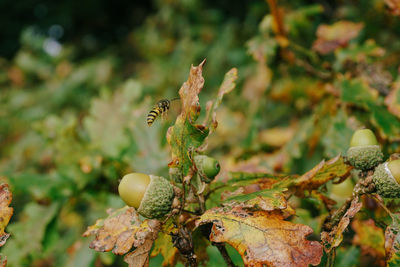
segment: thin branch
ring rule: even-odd
[[[280,11],[276,2],[276,0],[266,0],[270,8],[271,13],[273,17],[276,27],[275,32],[278,36],[285,37],[286,35],[284,27],[283,18],[283,17]]]
[[[228,253],[224,244],[222,243],[217,243],[213,242],[212,245],[216,246],[219,251],[221,254],[225,262],[228,267],[236,267],[236,266],[233,262]]]

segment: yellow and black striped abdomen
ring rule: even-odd
[[[155,119],[159,116],[162,111],[159,107],[154,107],[149,113],[147,116],[147,123],[150,127],[151,126]]]

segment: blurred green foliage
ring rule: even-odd
[[[89,249],[89,241],[81,237],[86,227],[105,215],[108,208],[119,208],[124,205],[116,193],[118,181],[125,173],[133,171],[168,176],[167,164],[170,160],[165,138],[166,130],[179,112],[179,107],[173,103],[167,121],[157,120],[151,128],[146,125],[146,114],[159,99],[176,97],[179,87],[187,78],[189,66],[208,58],[204,69],[205,87],[200,96],[202,108],[215,94],[229,68],[238,67],[238,87],[226,98],[217,114],[218,128],[208,141],[208,152],[220,160],[223,170],[234,170],[246,165],[284,173],[304,173],[324,158],[329,158],[345,152],[353,130],[363,126],[373,128],[387,155],[400,152],[399,94],[398,65],[400,57],[400,23],[399,18],[389,15],[382,1],[358,1],[311,4],[307,1],[279,1],[286,34],[280,38],[266,2],[178,0],[157,0],[150,4],[122,3],[114,10],[104,2],[91,1],[80,7],[65,3],[57,9],[50,3],[37,5],[47,6],[51,16],[45,21],[9,21],[17,29],[5,36],[19,35],[19,43],[3,43],[4,58],[0,58],[0,179],[12,186],[14,211],[8,230],[12,235],[0,252],[7,256],[9,266],[92,266],[106,265],[123,266],[122,259],[109,253],[99,254]],[[324,55],[313,49],[318,26],[341,21],[362,22],[363,27],[355,37]],[[317,232],[322,210],[308,200],[298,200],[299,222],[312,226]],[[348,249],[338,250],[337,266],[356,266],[360,260],[360,249],[347,240]],[[66,32],[64,37],[56,38],[42,29],[59,23]],[[211,260],[208,266],[220,266],[222,259],[213,247],[208,250]],[[159,267],[159,255],[152,264]],[[234,256],[235,262],[240,262],[240,257]]]

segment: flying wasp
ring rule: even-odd
[[[163,99],[157,102],[157,103],[149,113],[148,112],[147,118],[147,122],[148,126],[151,126],[152,124],[156,119],[159,115],[164,116],[162,117],[166,116],[170,107],[170,105],[172,101],[180,99],[181,98],[174,98],[170,100],[166,99]]]

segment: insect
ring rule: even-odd
[[[169,110],[171,101],[177,100],[181,98],[174,98],[170,100],[166,99],[163,99],[157,102],[157,103],[152,110],[148,113],[147,118],[147,123],[150,127],[152,124],[156,119],[159,115],[165,116]]]

